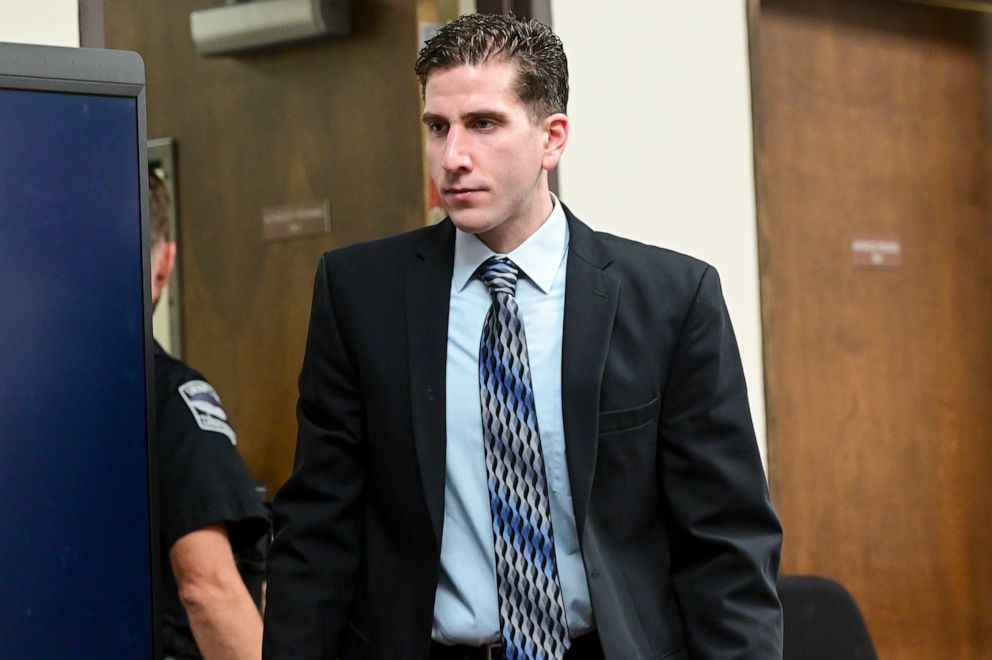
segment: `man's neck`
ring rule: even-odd
[[[518,247],[543,226],[550,216],[554,208],[554,204],[551,198],[549,190],[544,189],[536,198],[523,217],[513,220],[508,220],[491,230],[477,235],[480,240],[493,251],[499,254],[508,254]]]

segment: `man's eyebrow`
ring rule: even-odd
[[[476,111],[470,112],[463,115],[463,120],[468,121],[483,119],[490,119],[505,120],[508,116],[506,112],[494,109],[482,109]]]
[[[505,120],[508,116],[505,111],[493,109],[482,109],[463,114],[461,118],[464,122],[476,121],[480,119],[488,119]],[[426,111],[422,116],[422,122],[426,124],[435,123],[446,123],[447,119],[440,115]]]

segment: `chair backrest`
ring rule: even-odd
[[[877,655],[865,622],[857,605],[850,593],[838,582],[824,577],[805,575],[780,576],[777,583],[784,614],[784,660],[877,660]]]

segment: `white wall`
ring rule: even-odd
[[[561,197],[579,216],[594,227],[697,256],[718,268],[742,353],[754,422],[763,459],[766,451],[763,372],[756,231],[747,29],[744,1],[619,0],[611,4],[589,0],[551,0],[554,29],[563,39],[570,66],[570,141],[559,170]]]
[[[78,0],[0,0],[0,41],[48,45],[78,47],[80,43],[79,33]]]

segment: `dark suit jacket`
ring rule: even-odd
[[[597,628],[608,660],[781,657],[782,616],[775,586],[782,532],[770,504],[751,422],[738,350],[715,270],[695,259],[591,230],[567,212],[570,232],[562,351],[563,416],[567,459],[577,525]],[[275,500],[275,540],[271,550],[264,650],[265,659],[426,659],[429,651],[442,531],[445,478],[445,380],[447,325],[455,231],[448,220],[434,227],[326,253],[318,267],[298,405],[299,433],[294,473]]]

